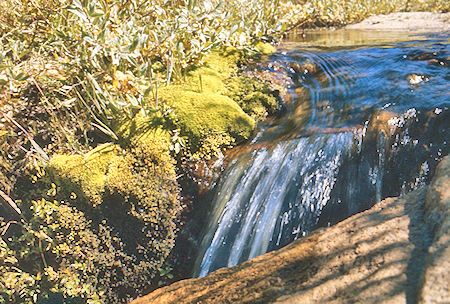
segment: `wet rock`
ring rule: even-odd
[[[449,58],[444,57],[446,53],[438,51],[440,52],[426,52],[418,54],[411,54],[408,56],[406,56],[408,60],[415,61],[427,61],[429,64],[441,66],[448,66],[448,64]]]
[[[354,303],[413,303],[419,300],[428,303],[449,303],[448,285],[450,269],[448,261],[449,211],[449,179],[450,161],[448,156],[441,164],[428,191],[423,187],[401,198],[387,198],[366,211],[355,215],[329,228],[322,229],[277,251],[271,252],[234,267],[220,269],[202,278],[185,280],[157,290],[146,296],[133,301],[132,304],[157,303]],[[427,247],[432,239],[426,224],[434,226],[434,239],[428,254]],[[423,272],[423,280],[418,280]]]
[[[284,100],[289,97],[288,90],[287,88],[292,85],[292,79],[285,73],[279,71],[283,71],[283,66],[278,62],[269,62],[271,63],[257,61],[255,62],[249,63],[249,67],[243,72],[243,76],[252,78],[257,79],[262,83],[268,87],[270,91],[277,92],[281,100]]]
[[[429,77],[425,76],[426,75],[416,74],[409,74],[407,78],[409,83],[412,85],[416,85],[420,83],[425,81],[425,82],[429,80]]]
[[[448,66],[449,62],[449,60],[447,59],[439,59],[433,58],[428,61],[429,64],[433,65],[444,66]]]
[[[381,111],[378,113],[374,114],[374,116],[369,126],[368,130],[368,134],[372,134],[376,136],[377,135],[383,130],[384,134],[389,136],[393,134],[395,130],[395,126],[393,122],[397,119],[398,119],[399,115],[395,113],[388,111]]]
[[[308,60],[301,64],[297,63],[293,63],[291,64],[291,68],[298,74],[315,74],[320,71],[319,67],[313,62]]]
[[[310,61],[308,61],[303,64],[303,72],[304,74],[308,73],[313,74],[317,73],[318,69],[317,65]]]

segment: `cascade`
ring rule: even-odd
[[[438,161],[448,153],[449,115],[449,96],[443,93],[448,86],[448,44],[444,43],[446,36],[429,36],[413,42],[400,42],[369,46],[353,46],[326,48],[300,47],[294,43],[288,44],[270,59],[280,73],[287,73],[292,80],[293,87],[288,89],[292,95],[285,114],[277,120],[261,125],[260,132],[249,145],[249,149],[232,160],[220,180],[211,191],[215,192],[211,207],[209,223],[204,232],[194,272],[194,276],[203,276],[221,267],[229,267],[283,246],[310,233],[316,228],[331,225],[351,215],[366,209],[385,197],[403,194],[427,182]],[[416,85],[409,82],[408,77],[420,71],[429,81]],[[424,54],[435,60],[422,60]]]

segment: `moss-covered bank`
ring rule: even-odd
[[[20,228],[20,233],[11,233],[7,243],[2,241],[3,268],[2,295],[6,302],[18,302],[35,298],[43,303],[60,297],[77,298],[93,303],[122,302],[140,293],[166,271],[165,261],[173,246],[177,227],[176,220],[182,208],[178,195],[179,187],[176,181],[175,163],[168,148],[169,137],[165,131],[152,130],[137,144],[124,149],[112,144],[102,145],[84,155],[54,155],[46,167],[32,183],[24,185],[25,195],[19,205],[24,212],[25,219]],[[22,269],[27,279],[22,281],[13,279],[17,276],[17,268]],[[22,288],[30,292],[22,295],[13,292]],[[30,250],[24,251],[23,246],[29,246]]]
[[[124,302],[170,279],[170,264],[167,258],[173,248],[183,205],[177,175],[182,172],[176,167],[187,160],[193,161],[220,155],[227,148],[250,138],[258,120],[275,112],[278,106],[276,96],[261,81],[247,77],[237,77],[240,63],[245,59],[245,53],[234,50],[213,52],[206,57],[205,66],[189,72],[184,80],[159,89],[157,100],[164,111],[140,112],[131,118],[121,118],[113,123],[113,130],[118,137],[118,142],[101,144],[86,153],[69,154],[59,153],[53,154],[44,166],[39,165],[20,178],[13,192],[22,194],[19,206],[24,213],[22,224],[15,223],[6,231],[9,238],[1,241],[2,272],[4,276],[0,284],[2,296],[8,303],[26,300],[42,302],[66,298],[72,301],[107,302]],[[3,217],[4,228],[13,218]]]

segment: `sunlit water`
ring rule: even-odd
[[[380,37],[380,33],[344,32],[344,38],[335,33],[335,39],[318,34],[305,39],[296,36],[276,53],[263,68],[288,75],[292,81],[285,114],[270,123],[261,124],[259,135],[230,164],[218,184],[211,190],[216,192],[211,207],[209,225],[205,230],[194,275],[203,276],[221,267],[229,267],[283,246],[321,226],[331,225],[355,213],[366,209],[387,196],[400,195],[428,182],[437,162],[448,153],[449,111],[449,58],[448,35],[431,35],[416,37],[395,33],[386,34],[387,38]]]

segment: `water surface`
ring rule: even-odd
[[[343,31],[339,32],[318,32],[292,37],[260,68],[288,76],[291,81],[284,114],[279,118],[260,124],[260,130],[253,140],[238,152],[219,181],[211,191],[215,192],[211,207],[209,223],[205,230],[194,275],[201,276],[222,267],[229,267],[283,246],[310,233],[318,227],[331,225],[353,214],[366,209],[385,197],[404,194],[428,182],[438,161],[448,154],[449,110],[449,86],[450,80],[448,34],[435,34],[415,36],[409,33]]]

